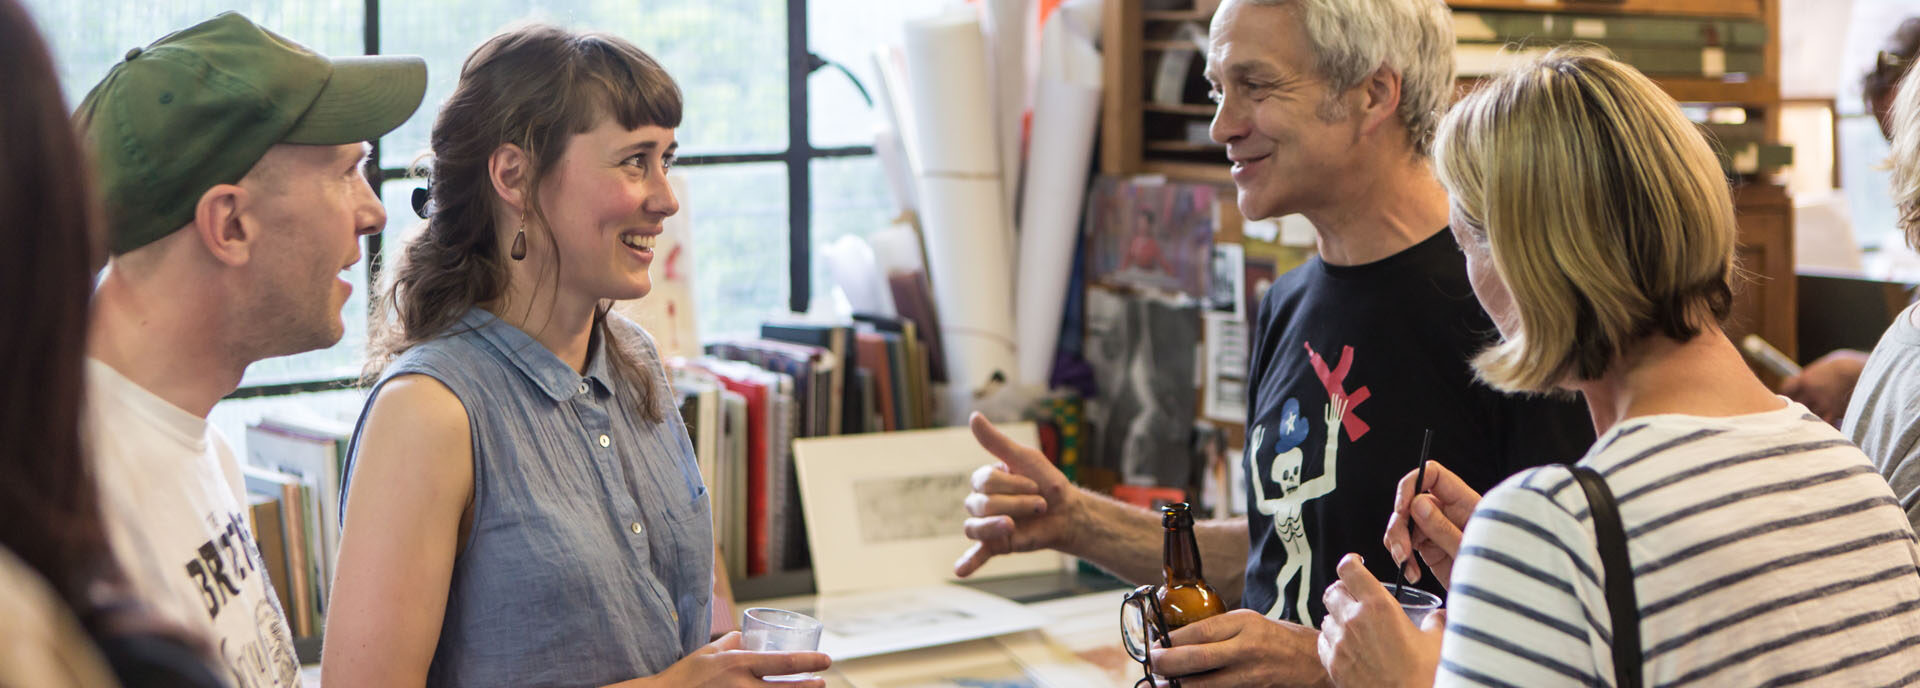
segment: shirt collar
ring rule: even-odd
[[[513,366],[550,396],[556,402],[570,399],[582,393],[581,385],[584,380],[591,380],[604,392],[611,391],[610,363],[607,359],[607,344],[597,332],[589,351],[585,375],[574,370],[543,345],[523,331],[481,308],[475,306],[463,316],[460,323],[463,328],[473,331],[496,348]]]

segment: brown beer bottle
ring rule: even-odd
[[[1213,588],[1203,579],[1201,559],[1193,529],[1194,522],[1187,502],[1162,506],[1164,535],[1164,585],[1155,592],[1170,631],[1226,612],[1224,602]]]

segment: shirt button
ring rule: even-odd
[[[643,528],[641,524],[637,522],[630,523],[630,529],[632,533],[636,534],[640,534],[643,532]]]
[[[578,386],[579,393],[584,394],[589,392],[590,390],[589,384],[584,381]]]
[[[605,448],[610,446],[610,439],[607,435],[603,434],[598,437],[598,442],[601,447]]]

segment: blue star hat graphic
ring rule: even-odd
[[[1273,453],[1277,454],[1285,452],[1301,445],[1306,440],[1309,428],[1306,420],[1300,416],[1298,400],[1289,397],[1283,404],[1281,419],[1277,427],[1278,433],[1274,441]]]

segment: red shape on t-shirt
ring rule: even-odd
[[[1370,391],[1365,385],[1348,395],[1344,390],[1344,381],[1351,369],[1354,358],[1353,346],[1343,346],[1340,361],[1331,371],[1323,358],[1307,343],[1303,343],[1309,353],[1311,365],[1331,400],[1344,397],[1348,400],[1348,406],[1341,425],[1347,430],[1350,441],[1357,441],[1370,430],[1370,426],[1356,415],[1355,411],[1359,405],[1370,397]]]

